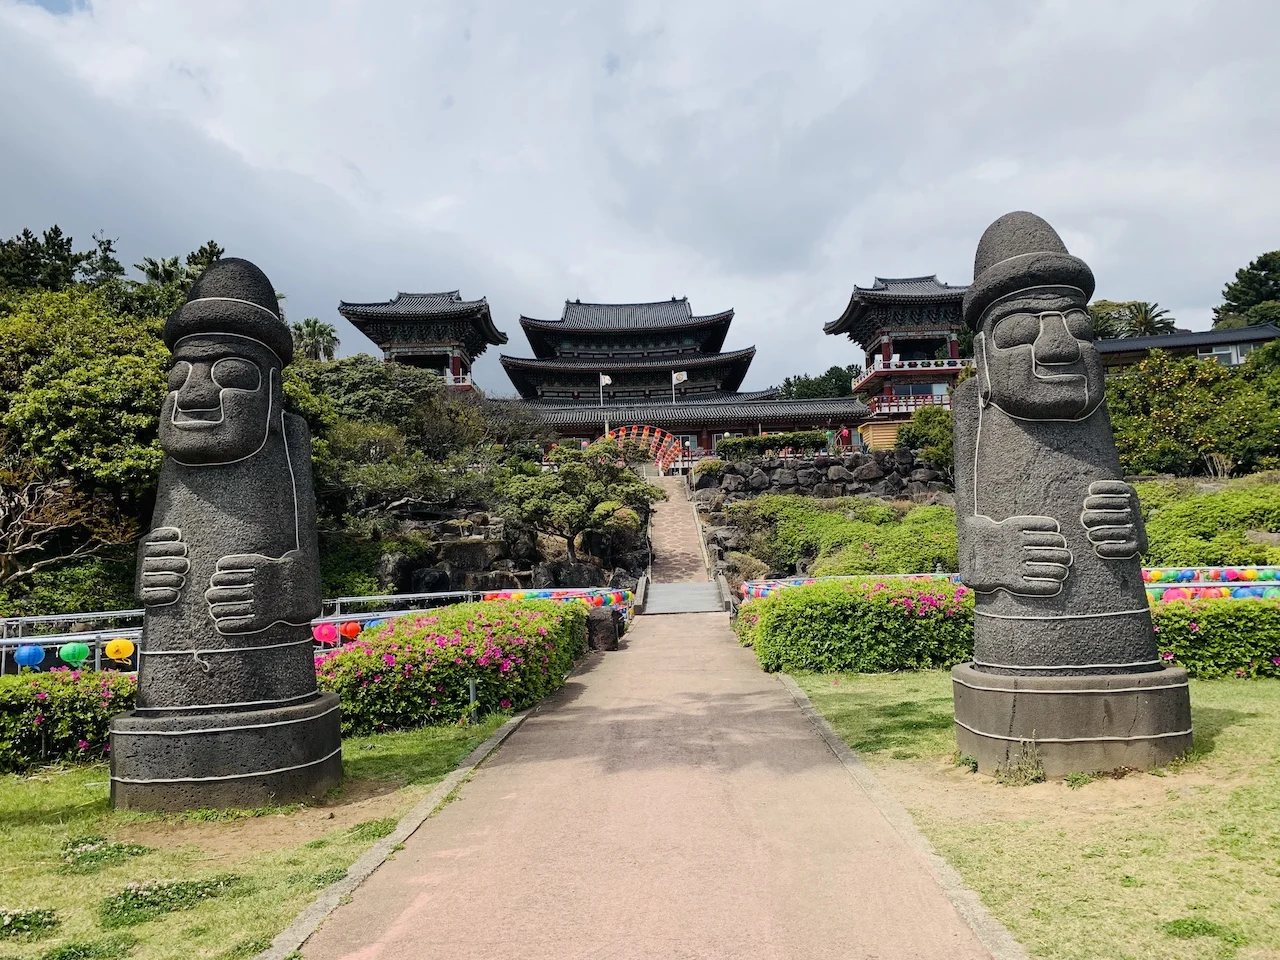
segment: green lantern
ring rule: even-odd
[[[90,654],[90,648],[84,642],[73,642],[62,645],[59,649],[58,654],[60,659],[74,669],[78,669],[88,658]]]

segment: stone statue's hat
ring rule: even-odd
[[[283,367],[292,360],[294,347],[291,332],[279,313],[278,301],[272,284],[263,271],[248,260],[230,257],[213,261],[194,283],[183,306],[170,315],[164,327],[163,340],[172,350],[179,339],[200,334],[234,334],[250,338],[264,344],[278,356]]]
[[[984,311],[995,301],[1009,294],[1032,287],[1057,285],[1074,287],[1082,290],[1086,301],[1092,296],[1095,285],[1093,273],[1084,261],[1069,254],[1057,232],[1041,217],[1025,211],[1007,213],[992,223],[981,237],[975,257],[974,280],[963,299],[964,318],[969,327],[976,330]]]

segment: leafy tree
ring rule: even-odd
[[[195,250],[188,254],[185,259],[185,279],[188,284],[192,283],[214,262],[222,258],[226,250],[214,240],[210,240]]]
[[[1135,302],[1120,302],[1105,300],[1095,300],[1087,306],[1092,322],[1094,339],[1108,339],[1126,336],[1131,312]]]
[[[1193,358],[1174,359],[1162,351],[1152,351],[1148,357],[1106,381],[1107,402],[1123,467],[1128,474],[1168,473],[1184,477],[1224,466],[1229,470],[1245,471],[1276,464],[1280,448],[1280,375],[1266,368],[1267,355],[1243,372]]]
[[[94,233],[95,249],[86,254],[79,266],[79,280],[91,287],[96,288],[111,283],[119,281],[124,277],[125,269],[116,255],[115,239],[106,237],[100,233]]]
[[[38,237],[28,228],[10,240],[0,241],[0,289],[14,291],[38,290],[58,291],[72,284],[82,265],[94,255],[87,252],[76,253],[73,248],[73,238],[67,235],[55,224]]]
[[[295,350],[300,354],[311,360],[330,361],[334,359],[339,342],[336,329],[333,324],[322,322],[317,318],[313,317],[292,324],[291,329]]]
[[[819,376],[800,375],[784,378],[780,394],[781,399],[818,399],[850,396],[852,392],[852,382],[862,375],[862,366],[855,364],[851,364],[845,367],[833,366]]]
[[[178,256],[158,258],[145,257],[141,263],[134,264],[134,268],[142,272],[145,283],[161,286],[169,284],[176,284],[184,282],[186,278],[185,270]]]
[[[938,405],[927,405],[919,408],[913,413],[910,421],[899,428],[896,442],[898,446],[913,450],[921,450],[924,458],[940,470],[949,475],[954,465],[952,433],[952,415],[950,410]]]
[[[653,503],[667,498],[661,489],[646,482],[636,473],[628,461],[637,462],[644,454],[625,450],[613,441],[599,441],[585,450],[564,446],[555,448],[548,457],[554,469],[532,475],[515,475],[505,482],[503,512],[510,518],[523,522],[542,532],[565,539],[570,560],[577,562],[575,539],[584,532],[636,528]]]
[[[1175,331],[1175,320],[1166,309],[1160,308],[1158,303],[1153,303],[1136,301],[1129,304],[1128,315],[1125,322],[1126,326],[1124,337],[1138,337],[1169,334]]]
[[[1223,303],[1214,309],[1215,327],[1226,328],[1250,324],[1274,322],[1280,311],[1280,250],[1264,253],[1236,272],[1234,281],[1227,283],[1223,290]]]

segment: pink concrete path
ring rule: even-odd
[[[307,960],[409,960],[491,958],[571,960],[837,958],[952,960],[991,957],[955,910],[921,857],[902,839],[810,726],[776,678],[760,672],[752,654],[733,642],[724,613],[640,617],[620,651],[596,655],[477,771],[472,781],[336,911],[302,950]]]
[[[654,583],[664,583],[707,581],[708,576],[698,539],[699,535],[693,505],[687,494],[683,476],[669,476],[652,481],[667,493],[668,500],[655,504],[650,530],[654,554],[652,573]]]

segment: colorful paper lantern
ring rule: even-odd
[[[71,642],[61,646],[58,651],[59,658],[74,669],[79,668],[90,655],[90,648],[84,642]]]
[[[44,660],[45,654],[43,648],[35,645],[24,645],[18,647],[15,653],[14,658],[20,667],[30,668],[34,669]]]
[[[337,627],[331,621],[313,626],[313,638],[319,643],[327,645],[337,643],[339,636]]]
[[[338,631],[342,636],[348,639],[353,639],[359,635],[362,629],[361,624],[355,621],[349,621],[341,624]]]
[[[106,656],[113,661],[128,661],[134,652],[135,646],[132,641],[126,638],[116,638],[107,642],[104,649]]]

